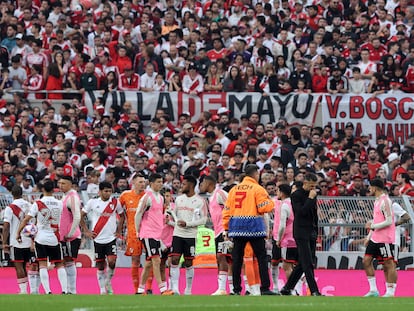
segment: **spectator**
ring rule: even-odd
[[[345,93],[349,92],[348,91],[348,79],[344,76],[343,76],[339,67],[334,67],[331,69],[332,75],[328,78],[327,87],[328,92],[332,94]]]
[[[118,85],[118,89],[122,91],[131,90],[135,91],[139,91],[140,89],[140,77],[138,74],[134,73],[132,68],[130,65],[130,67],[124,69],[125,72],[120,75]]]
[[[228,77],[224,79],[223,84],[223,91],[226,92],[241,92],[245,90],[244,82],[241,75],[240,70],[237,66],[233,66],[230,68],[230,72]]]
[[[197,73],[197,69],[194,63],[190,63],[188,66],[188,73],[184,76],[182,86],[183,84],[183,89],[182,87],[183,92],[187,93],[191,95],[196,95],[204,90],[204,81],[201,75]]]
[[[46,91],[59,91],[63,90],[62,80],[63,78],[59,69],[59,65],[56,63],[51,63],[48,68],[48,77],[45,88]],[[63,97],[62,93],[48,93],[47,97],[49,98],[47,99],[62,99]]]

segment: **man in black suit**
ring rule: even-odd
[[[316,243],[318,228],[317,202],[316,198],[317,194],[316,188],[317,182],[317,178],[315,174],[309,173],[305,178],[303,185],[291,194],[291,199],[294,215],[294,221],[293,232],[298,251],[298,265],[296,265],[287,282],[280,292],[283,295],[291,295],[291,292],[304,272],[312,296],[321,296],[314,275],[314,263],[316,247]]]

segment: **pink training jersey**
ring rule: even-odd
[[[172,242],[173,236],[174,226],[167,223],[165,222],[168,220],[170,220],[169,216],[166,214],[164,214],[164,220],[161,238],[161,240],[166,247],[170,247],[172,246]],[[175,204],[174,203],[170,203],[170,210],[174,210],[175,206]]]
[[[149,200],[151,203],[151,205],[147,211],[145,211],[142,217],[139,234],[139,238],[143,239],[146,238],[151,238],[157,240],[161,240],[162,231],[164,224],[163,204],[164,202],[163,198],[160,193],[155,193],[150,189],[141,200]],[[144,202],[144,207],[145,209],[148,203]]]
[[[227,192],[218,188],[216,188],[213,192],[209,200],[209,209],[214,229],[215,237],[219,236],[224,230],[222,223],[222,213],[224,205],[227,199]]]
[[[374,204],[373,219],[373,223],[376,224],[383,222],[386,218],[384,215],[384,206],[388,206],[390,211],[392,214],[392,219],[394,219],[394,213],[392,207],[392,203],[387,194],[383,194],[378,198],[377,198]],[[384,228],[374,230],[371,237],[371,240],[376,243],[380,243],[395,244],[395,224],[393,220],[392,224]]]
[[[281,210],[285,208],[289,209],[289,215],[286,221],[286,224],[284,233],[282,237],[281,243],[281,247],[293,248],[297,247],[295,240],[293,236],[293,229],[294,215],[290,198],[283,200],[281,206]]]
[[[274,219],[273,228],[273,238],[276,240],[278,236],[278,232],[280,224],[280,220],[281,208],[282,201],[278,199],[276,198],[278,197],[274,197],[273,200],[275,204],[274,212],[274,216],[273,221]]]
[[[60,221],[60,237],[63,241],[64,236],[69,236],[71,237],[65,240],[70,241],[81,237],[81,233],[80,229],[78,225],[72,228],[75,213],[79,213],[79,218],[80,216],[81,202],[78,193],[72,189],[66,194],[62,201],[63,205],[63,209]]]

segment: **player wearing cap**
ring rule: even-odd
[[[373,220],[366,223],[366,227],[370,232],[366,240],[367,245],[363,261],[363,265],[368,279],[370,291],[364,296],[369,297],[375,297],[379,295],[376,283],[375,272],[373,265],[373,259],[376,258],[383,266],[386,283],[386,294],[382,297],[393,297],[395,293],[397,277],[396,266],[396,261],[398,257],[398,251],[395,245],[395,232],[394,213],[392,207],[392,202],[389,197],[384,191],[384,182],[378,178],[371,181],[369,189],[370,193],[375,196],[373,215]]]

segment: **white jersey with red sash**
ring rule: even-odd
[[[10,240],[9,245],[18,248],[26,248],[30,247],[32,242],[31,238],[21,235],[22,241],[21,243],[18,243],[16,239],[16,233],[18,228],[21,221],[29,211],[30,207],[30,203],[25,200],[20,198],[15,200],[5,208],[3,221],[10,224],[10,234],[9,236]]]
[[[184,76],[182,85],[183,87],[183,91],[187,93],[189,93],[195,91],[198,93],[200,93],[203,91],[204,87],[204,82],[202,76],[198,74],[192,79],[190,75],[188,74]]]
[[[81,238],[81,233],[79,225],[75,226],[73,225],[74,219],[74,215],[78,215],[80,218],[81,202],[78,192],[72,189],[66,193],[62,201],[63,207],[62,215],[60,222],[60,236],[63,241],[65,236],[71,237],[65,241],[71,241],[77,238]]]
[[[29,215],[37,218],[37,222],[38,232],[35,238],[36,242],[43,245],[54,246],[58,245],[59,241],[59,225],[63,207],[62,202],[56,199],[52,196],[44,196],[41,200],[37,200],[32,206],[28,214]]]
[[[98,198],[89,200],[83,210],[88,216],[88,218],[91,222],[92,231],[98,235],[94,239],[95,242],[102,244],[106,244],[112,242],[116,238],[117,222],[117,214],[123,214],[123,209],[121,205],[116,198],[113,198],[103,202],[101,198]]]

